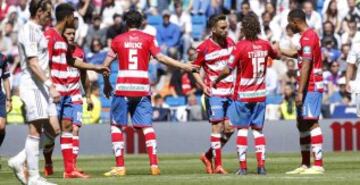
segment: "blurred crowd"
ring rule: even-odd
[[[108,47],[114,37],[126,31],[122,16],[123,13],[130,9],[137,9],[143,12],[145,18],[142,27],[143,31],[156,37],[162,52],[174,58],[185,62],[194,60],[196,56],[196,46],[205,38],[209,36],[209,29],[205,26],[199,38],[194,36],[195,28],[197,32],[199,28],[195,23],[194,19],[200,17],[206,20],[210,15],[222,13],[228,15],[229,27],[228,34],[235,42],[242,38],[241,29],[242,17],[252,12],[259,16],[262,27],[260,38],[265,39],[284,48],[296,51],[299,46],[299,34],[294,34],[287,24],[287,15],[291,9],[301,8],[305,11],[308,25],[318,33],[321,39],[322,53],[324,65],[323,72],[326,92],[323,99],[322,114],[323,118],[331,118],[336,106],[350,106],[354,103],[350,93],[346,93],[344,76],[346,68],[346,60],[351,47],[359,47],[360,41],[360,0],[314,0],[306,1],[284,0],[53,0],[54,7],[58,4],[64,2],[72,3],[76,10],[76,43],[85,49],[87,62],[101,64],[107,55]],[[191,74],[163,66],[155,60],[151,60],[149,70],[153,94],[154,120],[161,121],[187,121],[202,120],[206,119],[204,104],[201,97],[202,93]],[[18,97],[18,88],[20,71],[17,44],[18,31],[29,19],[28,4],[30,0],[0,0],[0,52],[7,56],[12,75],[11,80],[13,97],[13,105],[13,114],[19,116],[14,122],[18,122],[22,114],[21,101]],[[275,120],[282,119],[295,119],[295,79],[297,72],[297,59],[283,58],[280,60],[268,61],[267,80],[268,101],[267,118]],[[103,98],[101,78],[94,73],[88,72],[93,85],[92,92],[96,107],[93,112],[84,113],[84,119],[91,123],[106,122],[107,117],[101,115],[108,114],[109,103]],[[88,105],[84,104],[84,111]],[[112,71],[116,74],[116,69]]]

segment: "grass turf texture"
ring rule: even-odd
[[[203,184],[210,185],[244,184],[249,185],[260,185],[264,184],[269,185],[273,184],[280,185],[312,184],[321,185],[341,184],[345,185],[360,185],[360,152],[352,152],[348,153],[326,153],[325,159],[326,175],[315,175],[311,176],[299,175],[285,175],[286,171],[291,170],[298,166],[300,158],[298,154],[268,154],[266,163],[268,175],[264,176],[260,176],[256,175],[256,163],[254,154],[249,154],[248,167],[248,176],[237,176],[232,174],[238,167],[238,163],[234,154],[227,154],[223,156],[223,167],[231,173],[227,175],[209,175],[204,173],[203,166],[199,159],[199,155],[159,155],[160,160],[161,176],[148,176],[149,170],[147,155],[126,155],[127,176],[123,177],[104,177],[103,173],[108,170],[115,164],[112,156],[80,156],[79,167],[91,175],[91,178],[86,180],[78,179],[74,179],[66,180],[62,179],[62,171],[63,171],[61,158],[56,157],[54,169],[56,173],[47,179],[52,182],[67,185],[108,185],[113,184],[136,185],[170,185],[190,184],[193,185]],[[12,172],[7,166],[6,158],[2,158],[1,161],[2,168],[0,170],[0,185],[11,185],[20,184],[15,178]]]

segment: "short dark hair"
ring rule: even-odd
[[[143,20],[143,16],[142,15],[139,11],[135,10],[130,10],[124,14],[124,21],[125,21],[128,28],[139,28],[141,25]]]
[[[49,0],[31,0],[29,7],[30,15],[32,17],[34,17],[35,16],[37,11],[39,10],[37,9],[46,10],[48,5],[52,5],[51,1]]]
[[[66,17],[74,14],[75,9],[68,3],[62,3],[60,4],[56,7],[55,12],[56,21],[59,22],[63,21]]]
[[[217,24],[217,22],[221,21],[222,20],[226,20],[226,16],[223,14],[218,14],[216,15],[217,14],[210,16],[208,22],[209,27],[212,28]]]
[[[242,31],[244,35],[247,40],[257,40],[258,38],[258,34],[262,33],[261,32],[261,30],[260,23],[256,14],[251,13],[251,14],[245,16],[242,21]]]
[[[289,19],[292,20],[296,19],[300,20],[304,22],[306,21],[306,17],[305,12],[301,9],[293,9],[295,10],[291,10],[288,15]]]
[[[119,17],[121,18],[122,16],[120,14],[116,13],[113,15],[113,20],[114,20]]]

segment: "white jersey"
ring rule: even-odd
[[[351,64],[355,64],[355,65],[357,69],[355,80],[351,81],[350,83],[351,89],[353,93],[360,93],[360,71],[359,66],[360,68],[360,44],[354,44],[351,49],[347,58],[347,63]]]
[[[21,68],[22,73],[21,74],[20,87],[24,87],[28,89],[43,89],[44,87],[43,83],[35,77],[29,67],[28,58],[33,57],[37,57],[39,64],[40,68],[44,71],[48,78],[49,75],[49,62],[48,45],[47,40],[42,30],[42,26],[39,25],[30,20],[20,29],[18,36],[18,46],[20,58],[20,62]]]

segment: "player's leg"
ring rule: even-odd
[[[82,125],[82,104],[72,104],[72,115],[73,133],[73,154],[74,166],[75,170],[81,172],[79,173],[84,173],[83,171],[78,169],[77,166],[77,158],[79,153],[80,145],[80,141],[79,137],[80,129]]]
[[[115,156],[115,167],[114,167],[109,171],[105,173],[103,174],[108,177],[113,176],[122,176],[126,175],[126,172],[124,160],[125,145],[124,140],[124,131],[123,127],[127,125],[128,121],[128,106],[127,102],[124,97],[114,96],[113,97],[111,104],[110,112],[111,128],[111,136],[112,146],[113,152]]]
[[[147,96],[148,97],[143,97],[140,99],[135,100],[129,104],[129,110],[131,114],[132,118],[132,124],[137,128],[142,128],[143,133],[145,138],[145,142],[149,158],[150,168],[150,174],[153,175],[160,175],[160,168],[158,167],[157,144],[156,135],[155,131],[152,126],[152,111],[151,98]]]
[[[318,123],[318,119],[320,115],[320,109],[321,105],[322,97],[321,93],[313,92],[308,92],[304,98],[304,102],[302,107],[297,107],[297,116],[298,114],[297,122],[297,126],[300,133],[300,141],[302,161],[300,167],[286,173],[289,174],[294,174],[313,173],[313,168],[309,171],[311,155],[311,150],[318,153],[318,162],[322,164],[322,137],[321,130]],[[315,171],[320,174],[324,172],[322,167]]]
[[[207,174],[215,173],[216,170],[219,173],[228,173],[222,168],[221,149],[221,134],[224,129],[223,126],[223,122],[225,118],[226,113],[224,109],[224,105],[225,103],[224,98],[216,97],[206,97],[205,100],[206,107],[209,119],[209,121],[211,124],[211,132],[210,143],[211,143],[210,147],[205,154],[202,154],[200,158],[204,165],[205,165],[205,170]],[[213,168],[212,161],[213,157],[214,159],[214,166]]]
[[[234,101],[231,105],[228,110],[229,116],[231,122],[235,128],[238,128],[236,140],[237,151],[239,163],[239,168],[236,172],[235,174],[240,175],[246,175],[247,173],[247,157],[248,141],[247,139],[248,135],[248,131],[250,120],[250,111],[248,108],[247,104],[239,101]]]
[[[321,129],[318,121],[320,114],[321,105],[322,99],[322,94],[318,92],[310,92],[306,95],[304,104],[307,106],[307,110],[305,111],[309,113],[307,116],[306,124],[309,125],[310,129],[311,145],[311,151],[314,158],[314,162],[312,167],[304,171],[302,174],[323,174],[325,171],[323,167],[323,151],[322,147],[323,141],[323,137]]]
[[[72,115],[73,111],[73,106],[71,101],[71,97],[67,96],[63,97],[62,108],[63,108],[62,117],[60,118],[61,122],[61,131],[60,142],[63,159],[64,165],[64,170],[63,177],[66,178],[89,178],[89,176],[85,174],[83,174],[75,170],[73,152],[73,119]]]
[[[0,114],[0,148],[4,140],[6,132],[5,131],[5,117],[2,117]]]
[[[257,161],[257,173],[260,175],[266,175],[265,164],[266,141],[266,140],[262,130],[264,125],[265,117],[266,106],[265,102],[259,102],[254,105],[251,118],[253,136],[254,136],[255,149]]]
[[[4,140],[5,136],[6,117],[6,103],[5,96],[4,94],[0,92],[0,148]]]
[[[38,169],[39,165],[38,163],[39,159],[40,137],[41,130],[44,123],[48,118],[47,110],[48,106],[48,102],[46,98],[46,92],[41,91],[36,89],[28,89],[20,88],[20,96],[25,105],[26,113],[26,118],[29,129],[29,132],[25,142],[25,148],[15,156],[9,159],[8,163],[9,167],[13,169],[15,175],[22,184],[28,184],[28,175],[32,176],[31,177],[31,181],[34,182],[40,179],[41,180]],[[25,170],[26,164],[28,167],[29,171]],[[27,164],[24,163],[27,161]]]
[[[41,137],[42,137],[43,143],[42,141],[43,148],[43,152],[45,164],[44,169],[44,175],[47,176],[54,174],[53,169],[52,155],[55,145],[55,140],[57,136],[58,136],[60,132],[60,128],[59,121],[57,115],[56,105],[53,103],[50,104],[49,112],[50,118],[49,117],[49,122],[43,125],[43,133]]]

